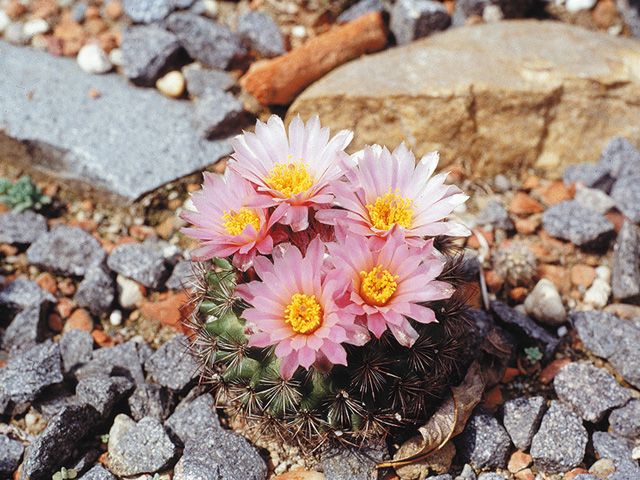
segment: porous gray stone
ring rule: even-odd
[[[484,226],[490,225],[492,227],[508,231],[515,229],[513,221],[509,217],[507,210],[499,203],[495,201],[491,201],[488,205],[479,212],[476,218],[476,224]]]
[[[17,469],[20,464],[20,461],[24,452],[24,446],[18,441],[12,439],[5,435],[0,434],[0,477],[10,478]]]
[[[72,455],[84,437],[92,432],[102,419],[100,415],[93,407],[86,405],[68,405],[49,421],[46,427],[26,449],[22,469],[22,478],[33,480],[49,480],[52,476]]]
[[[640,351],[638,347],[640,343],[640,326],[631,321],[623,319],[604,311],[593,310],[584,312],[572,311],[569,317],[585,347],[596,355],[605,358],[624,379],[635,387],[640,388]]]
[[[483,472],[478,478],[478,480],[504,480],[504,476],[498,473],[494,472]]]
[[[185,397],[165,423],[165,427],[173,440],[180,445],[184,445],[189,441],[194,440],[198,437],[201,430],[209,428],[220,428],[220,424],[216,411],[215,401],[210,394],[200,395],[200,390],[197,386]]]
[[[636,224],[640,223],[640,203],[637,201],[640,196],[640,174],[636,174],[631,176],[622,177],[615,182],[610,194],[615,203],[616,207],[626,217],[632,222]]]
[[[586,421],[597,422],[601,420],[609,409],[624,405],[632,398],[632,391],[619,385],[612,375],[590,363],[582,362],[572,362],[562,367],[554,379],[554,387],[558,398]]]
[[[541,395],[529,398],[520,397],[506,402],[503,408],[503,423],[513,443],[519,450],[524,451],[530,446],[533,436],[537,431],[546,408],[546,400]]]
[[[327,479],[359,480],[367,480],[373,478],[376,464],[390,459],[390,455],[386,444],[383,443],[378,445],[365,445],[360,448],[350,448],[339,445],[333,446],[322,451],[320,460],[320,464]]]
[[[66,373],[71,373],[79,367],[87,363],[91,360],[94,340],[89,332],[77,329],[72,329],[63,335],[59,342],[63,368]]]
[[[631,142],[625,138],[621,137],[615,137],[605,146],[598,161],[598,165],[604,168],[612,178],[619,179],[629,176],[640,175],[640,152],[635,148]]]
[[[32,407],[41,414],[44,420],[48,422],[60,412],[67,405],[77,404],[75,394],[67,384],[63,382],[46,388],[46,395],[41,395],[32,403]]]
[[[199,370],[199,364],[191,354],[189,350],[189,341],[185,334],[179,334],[161,346],[145,364],[146,371],[151,374],[157,383],[170,389],[177,392],[182,391],[196,376]]]
[[[110,74],[98,76],[82,72],[73,59],[55,57],[44,51],[18,48],[0,41],[0,105],[12,105],[12,109],[0,109],[0,125],[4,126],[0,140],[0,156],[24,171],[53,178],[64,183],[66,188],[85,194],[90,191],[97,201],[126,206],[141,196],[167,183],[210,165],[233,150],[227,140],[208,142],[198,137],[190,122],[193,106],[188,102],[179,102],[166,97],[155,89],[142,89],[132,86],[122,75]],[[87,103],[87,93],[92,88],[102,93],[97,99]]]
[[[542,222],[545,229],[551,236],[569,241],[577,246],[586,247],[599,247],[606,246],[615,233],[614,225],[604,216],[572,200],[568,200],[552,206],[543,213]]]
[[[33,243],[39,236],[48,231],[47,222],[45,217],[31,210],[27,210],[22,212],[10,211],[3,214],[0,218],[0,242],[12,244],[16,244],[27,245]]]
[[[636,479],[640,478],[640,468],[637,461],[633,459],[632,454],[634,443],[630,440],[609,432],[593,432],[592,439],[594,449],[599,458],[608,458],[613,460],[616,468],[615,472],[607,476],[607,479],[620,480]]]
[[[208,428],[201,431],[201,435],[196,439],[187,441],[182,457],[175,467],[175,480],[184,480],[193,479],[189,472],[200,472],[198,478],[217,478],[221,480],[265,480],[268,472],[267,466],[256,449],[246,439],[235,433],[219,428]],[[197,468],[188,465],[197,462]]]
[[[572,183],[582,184],[587,187],[601,190],[605,192],[609,192],[615,180],[610,176],[608,171],[605,167],[598,164],[588,163],[580,163],[582,164],[569,165],[563,170],[562,179],[566,186],[571,186]]]
[[[170,15],[164,22],[164,26],[178,37],[180,43],[193,59],[197,60],[207,67],[224,69],[228,67],[231,61],[246,54],[246,50],[238,37],[225,26],[214,22],[209,19],[189,13],[178,12]]]
[[[472,463],[478,470],[486,467],[493,468],[503,468],[506,464],[509,448],[511,443],[508,433],[495,417],[484,413],[474,413],[467,423],[463,432],[455,439],[458,451],[465,461]]]
[[[100,464],[97,464],[77,480],[117,480],[117,477],[107,469]]]
[[[170,12],[174,10],[174,7],[171,0],[123,0],[123,9],[125,14],[130,17],[133,22],[146,24],[163,20]]]
[[[0,369],[0,412],[9,413],[22,413],[44,388],[63,381],[61,366],[60,349],[58,343],[46,343],[36,345],[25,351],[21,351],[15,356],[9,359],[6,365]]]
[[[343,12],[337,17],[336,22],[339,24],[350,22],[362,16],[372,12],[386,12],[386,7],[381,0],[362,0],[357,3]]]
[[[264,13],[257,11],[251,11],[239,17],[236,31],[241,40],[252,49],[264,57],[271,58],[284,54],[286,51],[280,30],[274,20]]]
[[[624,301],[633,302],[640,299],[640,233],[637,226],[626,220],[625,220],[618,234],[614,248],[612,262],[612,267],[611,286],[614,299]]]
[[[88,269],[83,279],[78,286],[74,299],[79,306],[87,309],[95,316],[99,316],[109,311],[115,299],[115,280],[112,273],[102,265],[96,265]]]
[[[32,345],[41,341],[44,337],[45,325],[47,312],[42,305],[37,305],[28,307],[16,314],[16,315],[7,328],[0,336],[0,347],[8,350],[15,347],[19,347],[27,345]]]
[[[219,90],[207,90],[197,101],[193,118],[194,127],[203,138],[211,139],[227,135],[231,132],[237,129],[244,117],[244,107],[242,102],[232,94]]]
[[[134,391],[128,399],[128,402],[131,414],[134,420],[138,421],[145,417],[152,417],[157,419],[162,422],[169,416],[173,407],[173,396],[168,389],[155,383],[146,382],[138,385]],[[195,430],[203,427],[203,424],[193,425]]]
[[[554,400],[543,417],[539,430],[533,437],[530,452],[535,466],[538,470],[548,473],[555,473],[566,472],[580,464],[583,460],[588,439],[588,434],[580,418],[567,407]]]
[[[581,473],[572,478],[574,479],[572,480],[601,480],[600,478],[595,475],[587,473]]]
[[[452,476],[449,474],[441,474],[443,475],[430,476],[425,479],[426,480],[452,480]]]
[[[93,406],[103,417],[108,417],[114,405],[133,390],[135,384],[126,377],[119,377],[100,377],[86,378],[79,381],[76,387],[76,396],[79,403]]]
[[[84,276],[88,269],[103,262],[107,255],[106,251],[94,237],[80,227],[72,227],[65,225],[58,225],[50,231],[40,236],[26,251],[27,259],[32,265],[67,276]]]
[[[29,307],[44,305],[56,302],[56,297],[49,292],[43,289],[35,282],[19,276],[5,287],[0,293],[0,319],[5,320],[12,318],[18,312]]]
[[[610,430],[615,433],[621,436],[633,439],[640,438],[640,399],[636,399],[632,400],[625,406],[612,411],[609,417]]]
[[[115,247],[112,251],[107,260],[107,264],[110,269],[124,276],[134,280],[142,285],[150,288],[157,289],[162,285],[168,274],[168,272],[161,254],[149,246],[137,243],[128,243]]]
[[[219,91],[227,91],[237,85],[236,79],[227,72],[219,69],[210,69],[202,68],[198,63],[193,63],[183,68],[182,72],[185,79],[187,90],[192,97],[200,97],[204,95],[206,91],[210,90]]]
[[[527,316],[512,308],[505,303],[495,300],[490,303],[491,309],[508,330],[515,334],[526,345],[533,345],[539,348],[546,359],[550,358],[558,345],[560,340],[552,335]]]
[[[109,452],[109,469],[118,476],[138,475],[144,473],[152,474],[167,467],[176,453],[175,445],[170,440],[161,423],[156,419],[149,417],[145,417],[137,423],[125,415],[121,414],[116,416],[113,426],[110,430],[108,446]]]
[[[123,65],[123,71],[126,77],[136,85],[147,86],[153,86],[158,78],[177,61],[182,50],[178,39],[174,34],[154,25],[148,26],[131,26],[124,29],[122,33],[122,40],[121,45]]]
[[[195,278],[195,274],[196,262],[188,261],[181,261],[173,269],[170,277],[165,283],[165,287],[172,289],[190,289]]]
[[[76,378],[79,380],[93,376],[124,376],[132,380],[137,384],[141,384],[145,381],[145,377],[142,367],[139,350],[139,342],[130,340],[124,343],[110,347],[97,349],[93,351],[91,361],[76,370]]]
[[[403,45],[417,39],[447,28],[451,23],[451,19],[446,9],[441,3],[429,0],[398,0],[394,5],[390,13],[390,29],[393,33],[398,45]]]

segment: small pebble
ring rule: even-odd
[[[483,20],[487,23],[496,23],[504,19],[504,15],[501,9],[498,5],[490,4],[485,6],[483,10],[482,15]]]
[[[171,98],[179,98],[184,93],[185,85],[185,79],[180,71],[171,71],[156,81],[156,88],[165,95]]]
[[[90,98],[95,99],[99,97],[100,96],[100,92],[98,90],[94,89],[90,89],[88,92],[89,99]]]
[[[296,37],[303,38],[307,36],[307,31],[305,26],[301,25],[295,25],[291,30],[291,35]]]
[[[109,52],[109,59],[111,63],[115,66],[120,67],[123,65],[123,54],[121,49],[119,48],[115,48]]]
[[[110,324],[114,326],[118,326],[122,324],[123,315],[121,311],[119,310],[115,310],[110,314],[109,318]]]
[[[100,74],[105,73],[112,69],[112,65],[107,54],[98,45],[90,44],[82,47],[79,52],[77,58],[78,64],[82,70],[88,73]]]
[[[585,293],[584,298],[584,302],[591,305],[595,308],[602,308],[607,305],[608,298],[611,294],[611,288],[610,284],[601,278],[596,278],[591,286]]]
[[[574,13],[583,10],[589,10],[594,7],[598,0],[566,0],[565,7],[568,11]]]
[[[594,463],[589,469],[589,473],[595,475],[600,478],[605,479],[612,473],[616,470],[616,468],[613,460],[608,458],[601,458]]]
[[[567,314],[558,291],[553,282],[543,277],[538,283],[523,303],[528,314],[543,323],[554,326],[558,326],[565,321]]]
[[[0,10],[0,34],[3,33],[6,28],[11,24],[11,20],[7,14],[2,10]]]
[[[23,45],[27,43],[28,39],[24,33],[23,26],[20,22],[13,22],[6,26],[4,30],[4,39],[10,43],[17,45]]]
[[[23,32],[26,37],[30,39],[36,35],[46,33],[50,28],[50,26],[46,20],[40,18],[36,18],[28,21],[24,24],[23,28]]]

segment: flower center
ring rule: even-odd
[[[242,207],[238,212],[232,211],[231,212],[225,211],[222,217],[223,221],[223,226],[230,235],[240,235],[248,224],[251,224],[258,232],[260,229],[260,219],[254,212],[244,207]]]
[[[393,276],[386,270],[382,269],[382,264],[368,272],[362,271],[360,273],[361,278],[360,293],[361,297],[369,303],[378,306],[383,306],[387,302],[397,289],[397,283],[395,280],[399,276]]]
[[[411,225],[411,221],[413,212],[413,201],[409,199],[405,199],[397,193],[393,193],[390,188],[390,192],[376,199],[375,204],[366,206],[370,215],[372,225],[381,230],[390,230],[396,223],[401,226],[407,228]]]
[[[293,330],[299,333],[306,334],[311,334],[322,325],[323,312],[322,307],[315,301],[315,294],[310,297],[304,294],[293,294],[291,301],[285,310],[285,321],[290,324]]]
[[[275,163],[269,175],[265,180],[268,187],[278,191],[287,197],[293,196],[309,189],[314,184],[314,180],[307,171],[306,166],[301,160],[285,164]]]

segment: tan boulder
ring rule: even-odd
[[[449,30],[409,44],[355,60],[333,71],[304,91],[289,108],[288,119],[299,113],[304,120],[317,113],[323,123],[336,131],[347,127],[356,133],[350,148],[353,152],[366,144],[377,143],[393,148],[404,140],[419,155],[435,150],[441,153],[441,165],[459,162],[475,177],[534,167],[558,174],[564,165],[597,160],[602,149],[613,136],[623,136],[640,146],[640,41],[615,37],[556,22],[519,20]]]

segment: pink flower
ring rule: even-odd
[[[346,281],[336,278],[330,279],[321,272],[325,248],[318,238],[310,243],[304,259],[297,248],[290,246],[281,257],[275,256],[273,264],[265,257],[257,257],[254,263],[255,270],[261,280],[238,286],[236,290],[239,296],[253,306],[245,310],[243,316],[247,321],[247,335],[249,339],[249,346],[264,347],[275,345],[275,355],[281,360],[280,373],[286,379],[290,379],[299,366],[309,369],[313,365],[321,371],[327,371],[335,364],[347,365],[347,355],[342,343],[363,345],[369,338],[365,328],[355,324],[353,315],[347,314],[338,304],[344,295]]]
[[[416,246],[424,245],[424,238],[441,235],[466,236],[470,234],[466,227],[452,222],[443,221],[454,209],[468,198],[455,185],[444,185],[447,174],[443,173],[432,177],[438,161],[438,154],[433,152],[424,156],[416,166],[414,155],[402,144],[391,153],[385,148],[376,145],[367,147],[361,152],[350,157],[342,155],[348,182],[333,182],[332,187],[336,197],[336,203],[345,210],[326,209],[315,214],[318,220],[325,223],[344,226],[348,231],[364,236],[376,238],[375,247],[379,248],[395,226],[403,231],[407,243]]]
[[[343,172],[337,161],[337,153],[343,151],[351,140],[353,133],[346,131],[341,131],[329,141],[329,129],[320,127],[318,116],[312,117],[305,126],[299,117],[294,118],[290,124],[288,137],[282,120],[275,115],[270,117],[267,123],[257,122],[255,133],[246,133],[230,140],[235,150],[232,156],[235,160],[228,164],[229,168],[237,172],[243,177],[256,185],[258,195],[252,198],[251,205],[256,207],[265,208],[282,204],[287,206],[283,215],[278,222],[291,227],[293,231],[300,231],[307,228],[309,207],[330,204],[334,198],[329,183],[343,176]]]
[[[404,243],[402,232],[395,229],[380,251],[371,249],[374,240],[355,235],[349,235],[340,243],[329,244],[330,260],[336,268],[329,275],[349,279],[350,305],[346,308],[346,312],[363,317],[368,328],[378,339],[388,327],[399,343],[405,346],[411,346],[419,336],[406,317],[427,324],[436,320],[434,312],[420,303],[447,298],[454,292],[449,284],[435,279],[442,271],[444,262],[436,258],[433,253],[432,241],[427,242],[422,248],[411,247]]]
[[[192,253],[194,259],[200,261],[216,257],[223,258],[234,254],[233,265],[245,272],[251,265],[258,252],[264,255],[272,253],[274,244],[283,239],[284,234],[270,233],[273,226],[282,215],[283,209],[278,209],[269,216],[266,208],[247,208],[242,201],[255,193],[251,184],[232,171],[227,171],[226,182],[219,176],[208,172],[204,172],[204,183],[202,191],[194,193],[191,198],[197,211],[183,211],[179,217],[195,225],[194,227],[182,228],[181,232],[201,240],[201,246]]]

